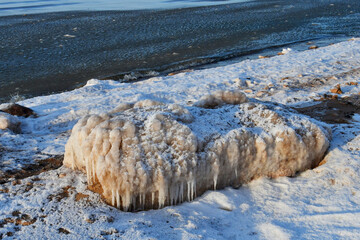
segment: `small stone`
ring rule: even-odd
[[[331,94],[332,93],[341,94],[343,93],[340,87],[340,84],[337,84],[334,88],[330,89]]]
[[[359,84],[356,82],[347,82],[346,85],[352,86],[356,86]]]
[[[328,160],[324,159],[317,165],[320,166],[324,165],[327,161]]]
[[[12,212],[12,216],[18,216],[22,213],[21,212],[17,210]]]
[[[247,89],[243,91],[246,93],[252,93],[254,91],[250,89]]]
[[[36,218],[28,220],[24,221],[23,222],[22,220],[20,224],[23,226],[28,226],[34,224],[36,222]]]
[[[84,220],[88,223],[92,224],[96,221],[93,219],[87,218]]]
[[[315,45],[313,45],[309,47],[310,51],[312,49],[317,49],[319,47]]]
[[[9,193],[9,189],[3,188],[4,189],[0,189],[0,192],[7,193]]]
[[[12,185],[14,186],[20,184],[21,184],[21,180],[17,179],[17,180],[12,181]]]
[[[247,86],[250,87],[254,87],[255,85],[251,80],[247,80],[245,81]]]
[[[270,56],[264,55],[266,56],[260,55],[258,57],[259,59],[263,59],[270,58]]]
[[[75,196],[75,201],[79,201],[85,198],[88,198],[89,196],[89,195],[81,193],[77,193]]]
[[[70,234],[70,230],[69,232],[68,230],[63,228],[59,228],[58,231],[59,233]]]
[[[257,97],[261,97],[265,95],[267,92],[268,91],[260,91],[256,93],[256,95]]]
[[[59,178],[64,178],[66,175],[66,173],[60,173],[59,176]]]
[[[330,183],[331,185],[335,185],[336,182],[335,179],[330,179]]]

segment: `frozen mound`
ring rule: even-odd
[[[252,102],[235,105],[220,103],[218,108],[210,109],[193,106],[185,108],[175,104],[169,105],[148,100],[133,104],[122,104],[109,115],[92,115],[82,118],[74,127],[65,149],[64,165],[85,172],[90,189],[101,194],[106,202],[125,211],[132,211],[159,208],[191,200],[210,189],[219,189],[229,186],[237,187],[261,176],[273,177],[294,175],[298,172],[316,166],[321,160],[329,145],[330,131],[304,116],[298,115],[282,106]]]
[[[4,112],[0,112],[0,129],[3,130],[9,129],[10,130],[16,133],[18,133],[20,130],[20,122],[13,116],[9,114]]]
[[[213,93],[214,94],[207,95],[203,97],[197,102],[193,105],[200,107],[207,108],[213,108],[226,104],[238,104],[243,103],[247,101],[246,95],[242,92],[238,91],[224,91],[220,90]]]

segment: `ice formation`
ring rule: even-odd
[[[8,129],[16,133],[20,131],[20,122],[13,116],[7,113],[1,112],[0,113],[0,129],[4,130],[7,129]]]
[[[107,203],[126,211],[158,208],[191,200],[210,189],[219,189],[229,186],[237,187],[253,179],[263,176],[271,177],[288,176],[315,166],[322,158],[329,145],[330,132],[327,128],[304,116],[296,114],[283,106],[266,103],[248,102],[242,93],[223,91],[206,97],[192,107],[184,107],[174,104],[170,105],[149,100],[142,101],[134,104],[122,104],[110,114],[85,116],[76,124],[66,145],[64,165],[73,169],[78,169],[86,173],[89,188],[101,194]]]
[[[226,104],[240,104],[247,101],[246,95],[243,93],[239,91],[226,91],[218,90],[212,94],[204,96],[199,101],[194,104],[196,106],[206,108],[213,108]]]

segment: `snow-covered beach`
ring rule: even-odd
[[[248,60],[215,68],[184,72],[133,83],[121,83],[114,81],[89,80],[85,86],[69,92],[24,100],[18,103],[34,110],[38,117],[16,118],[21,124],[21,133],[15,133],[8,129],[0,130],[1,175],[8,171],[15,171],[38,160],[64,154],[64,147],[73,126],[80,118],[88,114],[98,114],[110,112],[121,103],[129,103],[147,99],[190,106],[204,96],[218,90],[241,90],[250,98],[284,104],[290,107],[305,107],[315,105],[326,99],[351,100],[353,111],[342,124],[327,123],[333,132],[333,138],[322,165],[314,169],[305,171],[294,178],[282,177],[275,179],[260,178],[237,189],[228,188],[220,191],[208,191],[193,201],[161,209],[127,214],[105,204],[98,195],[87,190],[86,176],[63,167],[20,180],[11,179],[0,186],[0,237],[19,239],[37,238],[42,239],[162,239],[166,238],[185,239],[358,239],[360,235],[360,226],[357,220],[360,216],[359,155],[360,142],[359,87],[360,39],[351,40],[329,46],[302,52],[284,50],[282,55],[254,60]],[[340,83],[341,93],[330,93]],[[331,114],[338,112],[332,108]]]

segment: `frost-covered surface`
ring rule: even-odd
[[[129,108],[117,114],[88,115],[83,118],[75,125],[65,149],[64,165],[75,170],[81,170],[86,173],[89,187],[100,193],[109,204],[126,211],[131,211],[160,208],[192,200],[206,191],[231,186],[237,187],[259,177],[293,176],[298,172],[317,166],[329,146],[331,130],[319,126],[306,117],[287,110],[284,106],[258,103],[245,103],[247,100],[244,94],[239,91],[218,91],[213,94],[208,95],[191,107],[186,108],[176,104],[166,105],[160,102],[145,100],[132,104],[121,104],[119,109]],[[202,109],[216,106],[223,106],[216,109]],[[204,129],[203,122],[211,126]]]
[[[326,163],[315,169],[306,171],[295,178],[280,177],[275,180],[261,178],[239,188],[207,192],[190,203],[185,203],[178,206],[136,213],[124,213],[101,202],[98,195],[86,189],[86,177],[65,168],[43,173],[39,176],[25,179],[19,184],[8,183],[0,185],[0,234],[11,235],[16,239],[42,238],[73,239],[87,239],[91,238],[120,239],[264,239],[359,239],[360,199],[359,171],[360,151],[360,126],[358,114],[350,124],[330,125],[334,134],[326,158]],[[150,99],[170,104],[191,105],[202,97],[218,90],[243,89],[248,96],[293,106],[311,104],[312,99],[319,99],[339,82],[343,92],[342,96],[360,93],[360,86],[349,82],[359,83],[360,69],[360,39],[349,41],[318,49],[282,55],[267,59],[247,61],[212,69],[182,73],[173,76],[159,77],[136,83],[120,83],[113,81],[90,80],[86,86],[70,92],[25,100],[19,103],[36,111],[38,118],[26,118],[16,117],[21,123],[21,135],[8,130],[0,130],[0,171],[19,168],[25,164],[52,155],[64,154],[66,142],[70,135],[70,130],[80,118],[88,114],[99,114],[111,112],[121,103]]]

